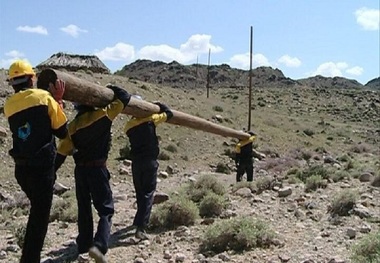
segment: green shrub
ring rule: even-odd
[[[357,198],[357,194],[354,192],[350,190],[346,190],[341,192],[333,199],[330,210],[331,215],[347,216],[350,214],[349,213],[353,208],[356,202]]]
[[[343,162],[348,162],[352,159],[346,154],[343,155],[337,158],[338,161]]]
[[[218,163],[216,168],[216,172],[221,173],[228,174],[230,173],[230,169],[227,164],[223,163]]]
[[[308,178],[315,175],[319,175],[324,179],[328,179],[329,177],[329,173],[327,169],[321,165],[314,165],[304,170],[299,172],[296,174],[299,179],[305,183],[307,178]]]
[[[312,136],[316,133],[314,131],[308,128],[308,129],[303,130],[303,133],[307,135],[308,136]]]
[[[337,182],[341,181],[346,178],[350,178],[350,173],[346,172],[348,171],[343,171],[339,170],[341,171],[336,171],[335,173],[331,175],[331,179],[335,182]]]
[[[314,191],[319,188],[326,188],[327,186],[327,181],[323,179],[320,175],[312,175],[312,176],[307,178],[305,184],[305,191],[308,192]]]
[[[167,150],[168,152],[175,153],[177,152],[177,147],[175,145],[171,144],[167,146],[166,145],[165,150]]]
[[[238,252],[247,250],[251,250],[257,247],[269,247],[273,242],[275,235],[273,231],[268,228],[268,224],[253,218],[245,217],[243,218],[236,218],[222,221],[208,227],[201,242],[200,247],[201,252],[211,251],[217,253],[230,250]]]
[[[202,175],[197,181],[189,183],[185,190],[187,195],[191,200],[195,202],[199,202],[210,192],[212,192],[218,195],[224,195],[226,192],[225,186],[213,175]]]
[[[157,160],[170,160],[170,158],[169,154],[164,151],[160,151],[160,152],[157,158],[159,159]]]
[[[201,217],[212,217],[221,215],[226,205],[226,201],[224,197],[216,194],[212,192],[209,192],[202,200],[199,205],[199,213]]]
[[[256,192],[259,194],[266,190],[271,190],[272,184],[272,178],[267,176],[261,176],[263,177],[259,177],[254,180],[254,184],[256,189]]]
[[[371,263],[379,263],[380,261],[380,231],[376,231],[378,232],[368,234],[356,244],[352,246],[351,259],[353,263],[362,263],[366,262]]]
[[[68,222],[72,223],[77,222],[77,203],[76,199],[75,192],[71,190],[64,193],[60,199],[54,200],[52,206],[50,214],[49,221],[52,222],[56,220],[66,222]]]
[[[150,219],[150,227],[155,228],[172,229],[181,225],[188,226],[193,225],[199,217],[199,212],[198,208],[194,202],[183,197],[179,197],[168,201],[158,206],[152,211],[152,215]]]
[[[217,105],[218,106],[213,106],[213,110],[219,112],[223,112],[223,108],[222,107]]]

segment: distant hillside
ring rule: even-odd
[[[168,63],[159,61],[143,60],[138,60],[126,66],[114,73],[118,75],[155,84],[163,85],[175,88],[206,88],[208,76],[210,88],[234,87],[247,87],[249,84],[249,71],[230,67],[226,64],[209,66],[200,64],[183,65],[175,61]],[[356,89],[367,88],[369,89],[380,90],[380,78],[373,79],[364,85],[355,80],[341,77],[324,77],[319,75],[314,77],[296,80],[286,77],[280,69],[269,67],[259,67],[252,70],[252,86],[258,88],[289,88],[303,86],[319,88],[333,88]],[[68,71],[89,70],[95,73],[109,74],[110,70],[105,65],[97,56],[80,55],[68,54],[60,52],[51,56],[52,57],[36,66],[40,70],[47,68],[64,69]]]
[[[241,87],[249,85],[249,71],[233,68],[226,64],[210,66],[208,75],[208,69],[207,65],[194,64],[186,66],[174,61],[170,63],[165,63],[160,61],[138,60],[125,66],[115,74],[155,84],[159,84],[174,87],[188,88],[197,87],[206,87],[207,77],[209,75],[211,88],[220,87]],[[298,80],[294,80],[285,76],[281,70],[268,67],[259,67],[252,70],[252,86],[260,88],[268,88],[275,87],[286,88],[298,86],[304,86],[320,88],[334,88],[357,89],[364,88],[375,89],[379,89],[379,80],[377,79],[368,82],[365,86],[355,80],[341,77],[329,77],[317,76]]]
[[[370,89],[380,90],[380,77],[376,78],[370,81],[366,84],[365,83],[365,87],[369,88]]]
[[[114,74],[145,81],[151,83],[182,88],[206,87],[208,75],[210,77],[210,88],[224,87],[239,87],[248,86],[249,71],[233,68],[226,64],[218,65],[213,65],[208,69],[207,65],[195,64],[186,66],[174,61],[168,64],[163,62],[146,60],[138,60],[125,66]],[[279,69],[274,69],[270,67],[260,67],[253,70],[252,84],[256,87],[292,87],[299,84],[298,82],[285,77]]]

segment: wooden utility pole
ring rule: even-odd
[[[251,25],[250,32],[250,60],[249,79],[249,92],[248,111],[248,124],[247,131],[250,131],[251,129],[251,109],[252,91],[252,65],[253,47],[253,28]]]
[[[57,78],[65,81],[65,91],[63,99],[79,103],[80,104],[89,105],[97,107],[103,107],[109,104],[114,98],[114,94],[112,90],[80,78],[68,73],[53,69],[44,69],[38,76],[40,83],[55,83]],[[232,129],[183,112],[177,111],[172,109],[173,117],[168,122],[168,123],[191,128],[223,136],[236,138],[242,140],[246,140],[251,136],[247,133]],[[137,117],[146,117],[153,113],[158,113],[160,109],[156,104],[151,103],[131,97],[130,101],[123,111],[123,113]],[[128,91],[128,85],[126,88]]]
[[[207,85],[206,83],[207,91],[207,98],[209,98],[209,93],[210,77],[210,55],[211,49],[209,49],[208,60],[207,75]]]

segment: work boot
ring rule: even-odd
[[[91,262],[90,261],[90,259],[87,253],[82,253],[84,254],[79,254],[77,258],[77,261],[81,263]]]
[[[149,240],[149,238],[144,229],[140,228],[137,228],[135,235],[136,238],[142,240]]]
[[[92,246],[89,250],[89,256],[94,259],[96,263],[107,263],[106,257],[105,256],[96,246]]]

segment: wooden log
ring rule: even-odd
[[[105,106],[111,102],[114,96],[113,91],[105,87],[77,77],[68,73],[53,69],[45,69],[38,75],[39,83],[44,83],[44,86],[50,82],[54,83],[57,78],[65,81],[66,88],[63,99],[86,105],[91,105],[97,107],[101,107]],[[172,109],[173,117],[167,122],[169,123],[199,130],[227,137],[237,138],[243,140],[248,139],[250,135],[242,131],[238,131],[209,121],[183,112],[177,111]],[[132,97],[130,102],[123,112],[123,113],[137,117],[146,117],[153,113],[159,113],[159,108],[157,105]]]

